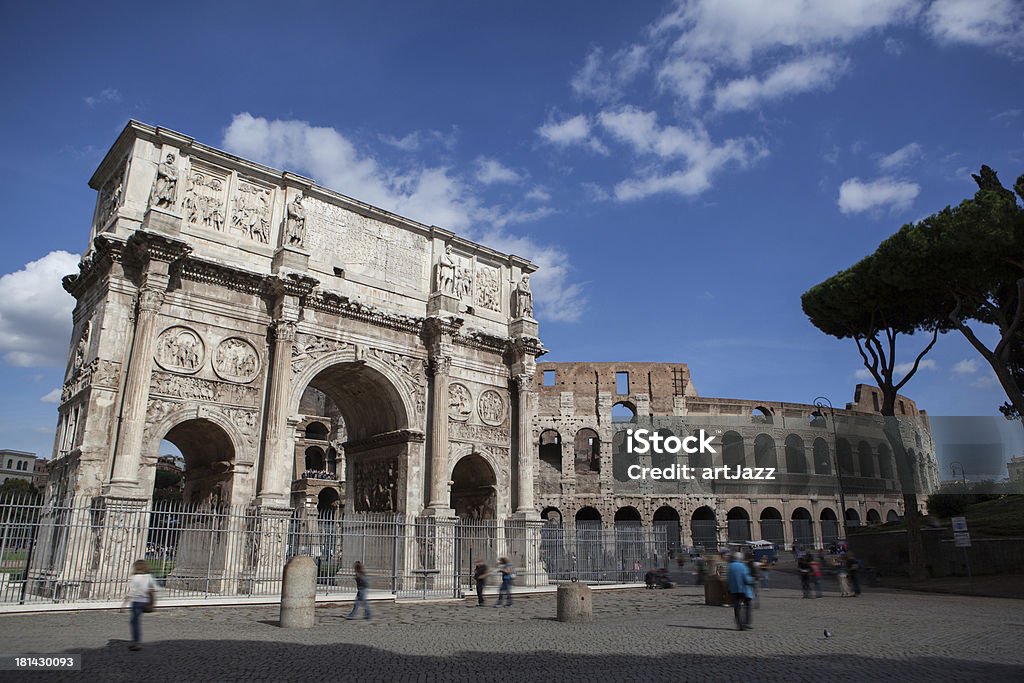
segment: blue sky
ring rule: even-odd
[[[177,130],[206,143],[309,176],[341,192],[533,259],[543,267],[534,285],[549,360],[685,361],[703,395],[806,402],[823,393],[839,405],[851,399],[860,363],[854,346],[825,337],[807,322],[798,304],[801,292],[868,253],[896,228],[974,193],[969,173],[988,162],[1009,186],[1024,169],[1024,7],[1014,0],[848,0],[844,2],[738,1],[681,3],[515,2],[180,3],[167,7],[109,3],[6,3],[0,11],[2,82],[0,185],[4,246],[0,258],[0,446],[49,454],[70,328],[71,299],[57,285],[84,249],[96,194],[85,183],[129,117]],[[905,391],[936,415],[992,415],[1003,398],[990,370],[960,336],[945,335]]]

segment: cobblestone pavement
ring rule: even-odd
[[[764,680],[815,681],[1024,680],[1024,614],[1019,601],[974,597],[874,591],[857,598],[840,598],[832,592],[821,599],[803,599],[794,588],[774,587],[763,592],[752,631],[735,631],[730,608],[704,606],[699,587],[686,586],[669,590],[615,590],[594,592],[595,620],[592,624],[562,624],[554,620],[555,594],[516,597],[512,608],[474,607],[472,602],[376,604],[372,621],[345,621],[348,605],[318,607],[315,629],[285,631],[277,626],[278,607],[165,608],[144,617],[144,649],[128,651],[128,615],[111,611],[3,616],[0,650],[9,653],[83,653],[83,672],[0,674],[4,681],[287,681],[291,680],[430,681],[541,681]]]

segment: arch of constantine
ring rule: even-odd
[[[544,520],[568,519],[677,524],[671,543],[691,545],[708,534],[688,522],[709,521],[718,542],[736,519],[830,521],[837,515],[834,473],[818,465],[823,432],[806,421],[813,406],[698,398],[684,364],[536,364],[542,353],[529,279],[536,266],[436,227],[406,219],[318,186],[312,180],[235,157],[175,132],[132,121],[125,128],[89,182],[98,194],[87,253],[63,285],[77,300],[47,501],[88,500],[82,520],[43,540],[36,566],[45,578],[83,565],[114,579],[77,588],[84,596],[113,592],[145,549],[160,442],[173,442],[185,458],[184,503],[197,507],[248,510],[230,531],[248,539],[246,548],[214,556],[208,532],[193,550],[227,576],[261,576],[270,584],[279,579],[297,509],[323,518],[340,512],[415,518],[415,534],[390,551],[423,586],[447,565],[459,532],[448,520],[463,519],[521,523],[490,547],[513,556],[533,582],[547,582],[540,545]],[[613,410],[619,404],[644,417],[711,415],[752,462],[768,445],[786,478],[770,490],[631,485],[615,475]],[[877,433],[855,457],[847,506],[864,521],[901,512],[901,503]],[[783,542],[828,540],[820,531],[802,535],[800,525],[768,526],[764,536]],[[924,421],[918,441],[922,481],[934,481],[934,450]],[[182,536],[176,570],[185,585],[196,578],[186,574],[188,538]],[[245,591],[235,579],[214,582],[220,592]],[[839,413],[873,414],[862,401]],[[617,373],[630,375],[625,391],[616,385]]]

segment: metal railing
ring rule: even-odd
[[[227,596],[279,596],[284,563],[291,557],[304,554],[317,560],[317,594],[347,597],[355,594],[353,564],[362,561],[373,591],[385,591],[404,598],[459,597],[471,589],[473,568],[477,559],[494,568],[503,557],[516,567],[516,585],[541,586],[564,580],[601,583],[641,581],[647,568],[663,565],[668,558],[669,534],[666,526],[646,527],[636,523],[581,522],[570,528],[519,519],[499,520],[450,519],[386,513],[342,513],[333,509],[261,509],[253,507],[191,506],[171,501],[122,501],[83,499],[44,504],[40,498],[0,499],[0,604],[121,600],[135,561],[145,559],[165,598],[205,600]]]

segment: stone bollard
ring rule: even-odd
[[[557,621],[562,622],[576,623],[583,622],[589,622],[593,621],[592,598],[592,592],[589,586],[579,582],[566,584],[560,584],[557,589]]]
[[[317,573],[317,565],[313,558],[306,556],[294,556],[284,566],[279,626],[283,628],[309,628],[314,626],[315,620],[314,616]]]

